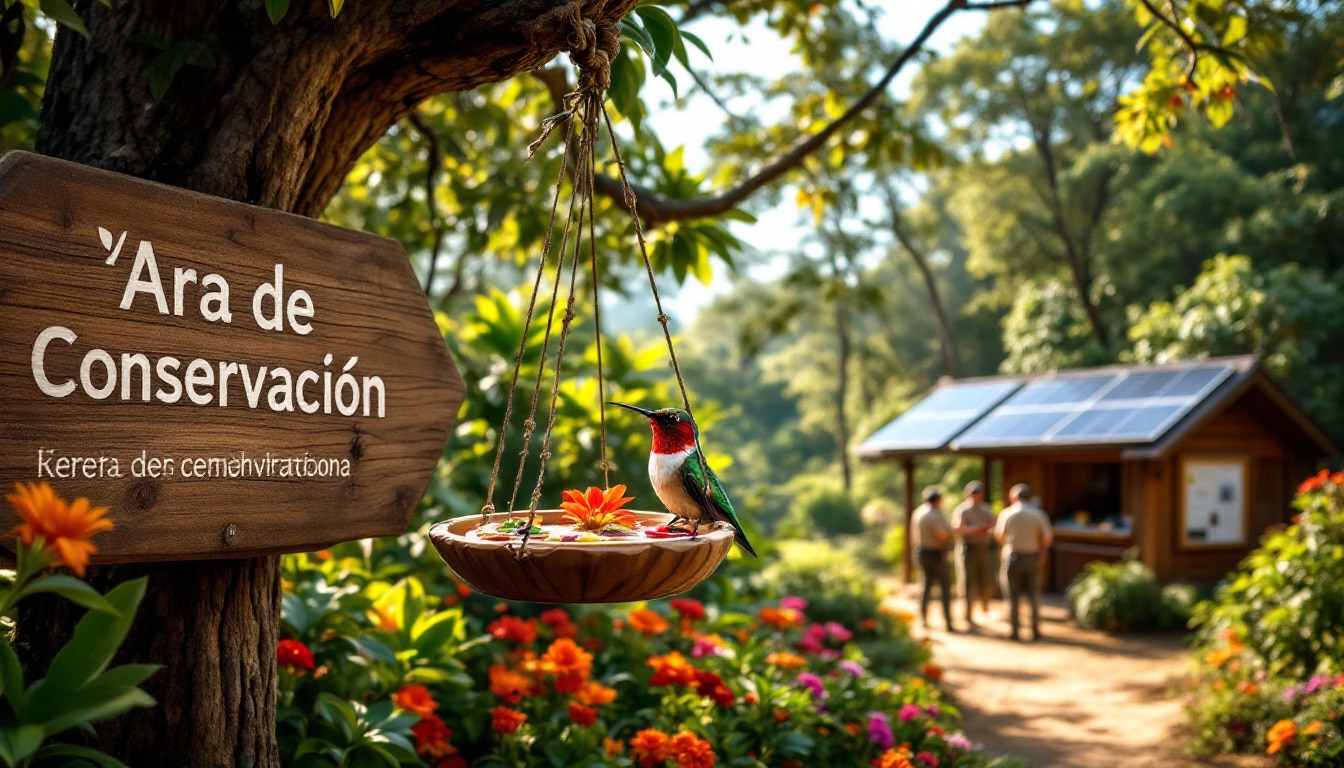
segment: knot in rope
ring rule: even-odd
[[[615,23],[608,19],[594,20],[581,17],[576,6],[571,19],[571,29],[567,39],[571,61],[579,68],[579,92],[605,93],[610,85],[610,71],[612,63],[620,51],[619,32]]]

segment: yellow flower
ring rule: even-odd
[[[560,506],[565,513],[562,519],[580,528],[591,531],[601,531],[609,527],[625,530],[633,530],[636,525],[636,519],[633,513],[622,508],[624,504],[633,500],[633,497],[623,497],[627,486],[619,484],[605,491],[590,486],[585,493],[575,490],[566,490],[562,492],[563,501]]]
[[[83,576],[91,555],[97,553],[97,548],[87,539],[98,532],[114,529],[112,521],[105,518],[107,507],[92,507],[88,499],[82,497],[69,504],[56,495],[48,482],[37,483],[15,483],[15,493],[6,496],[23,522],[14,528],[12,533],[30,546],[39,538],[44,541],[44,551],[59,557],[61,562],[78,576]]]

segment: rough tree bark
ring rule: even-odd
[[[92,34],[89,41],[64,31],[57,35],[37,149],[49,155],[223,197],[310,216],[321,212],[361,153],[427,97],[504,79],[543,65],[561,51],[593,45],[605,48],[615,41],[613,24],[634,5],[634,0],[383,0],[346,3],[339,19],[329,18],[323,0],[296,0],[279,26],[270,23],[259,0],[208,3],[201,0],[120,0],[113,9],[85,0],[75,4]],[[88,578],[99,588],[142,574],[150,575],[149,591],[119,659],[165,665],[145,686],[160,705],[100,726],[98,745],[132,765],[275,766],[275,660],[280,598],[278,557],[247,560],[93,568]],[[42,669],[70,633],[80,612],[52,602],[30,606],[19,618],[19,643],[30,669]],[[160,103],[150,98],[150,65],[156,50],[128,42],[136,34],[154,34],[171,45],[194,40],[208,46],[216,61],[212,68],[183,68]]]

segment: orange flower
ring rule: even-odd
[[[1275,723],[1269,730],[1267,734],[1268,747],[1265,752],[1270,755],[1275,754],[1295,738],[1297,731],[1295,724],[1291,720],[1283,719]]]
[[[1249,681],[1242,681],[1238,683],[1237,688],[1238,692],[1249,695],[1253,695],[1258,691],[1259,687],[1256,683]]]
[[[783,668],[788,669],[796,668],[806,664],[805,658],[786,651],[770,653],[766,658],[767,663]]]
[[[502,701],[507,704],[516,704],[531,693],[533,686],[533,681],[526,675],[509,669],[501,664],[495,664],[489,668],[490,691]]]
[[[1313,721],[1303,729],[1302,734],[1308,736],[1313,735],[1319,732],[1324,728],[1324,724],[1320,721]]]
[[[939,666],[932,664],[925,664],[922,668],[922,672],[925,677],[934,682],[942,681],[943,671]]]
[[[558,693],[566,694],[578,691],[586,680],[591,670],[593,657],[569,638],[558,638],[550,646],[541,658],[541,670],[556,677],[555,688]]]
[[[661,686],[692,686],[696,681],[696,669],[691,662],[678,652],[674,651],[666,655],[650,657],[645,663],[655,670],[650,680],[650,685]]]
[[[572,722],[582,727],[589,727],[596,723],[598,716],[598,710],[575,702],[568,703],[568,712]]]
[[[900,746],[886,751],[877,759],[873,761],[874,768],[915,768],[910,758],[911,754],[909,749],[905,744]]]
[[[592,707],[604,705],[613,702],[617,695],[616,689],[604,685],[595,681],[590,681],[581,686],[574,694],[575,700],[581,704]]]
[[[630,627],[648,638],[666,631],[669,627],[667,620],[660,614],[652,610],[642,608],[631,611],[628,618]]]
[[[802,624],[804,618],[802,613],[795,609],[789,608],[764,607],[759,613],[759,619],[764,623],[780,629],[784,629]]]
[[[858,737],[862,735],[864,730],[864,727],[858,723],[847,723],[845,726],[846,731],[853,737]]]
[[[424,717],[431,716],[437,708],[438,704],[425,686],[418,684],[409,684],[401,687],[392,697],[393,702],[400,708]]]
[[[777,724],[781,724],[787,721],[791,718],[791,714],[785,710],[776,708],[772,710],[772,716]]]
[[[647,729],[639,731],[629,742],[632,758],[643,768],[651,768],[662,763],[670,754],[670,740],[667,734],[658,729]]]
[[[537,628],[535,619],[522,620],[512,616],[502,616],[502,617],[488,625],[487,630],[495,639],[522,644],[534,642],[537,636]]]
[[[48,482],[37,483],[15,483],[15,493],[6,496],[23,522],[14,528],[12,533],[30,547],[38,537],[44,541],[43,550],[49,554],[60,558],[60,562],[82,578],[91,555],[98,551],[87,539],[98,532],[114,529],[113,521],[105,518],[107,507],[91,507],[88,498],[78,498],[69,504],[56,495]]]
[[[633,500],[633,497],[623,497],[627,486],[619,484],[605,491],[595,487],[589,487],[585,493],[575,490],[566,490],[562,492],[563,501],[560,506],[564,511],[563,520],[586,530],[599,531],[609,528],[631,530],[636,527],[637,523],[634,513],[622,508],[624,504]]]
[[[693,733],[684,730],[672,737],[668,744],[670,755],[679,768],[713,768],[716,763],[716,757],[710,744]]]
[[[604,737],[603,740],[603,747],[609,757],[615,757],[621,754],[624,750],[624,744],[620,740]]]
[[[450,742],[452,731],[442,720],[430,713],[410,728],[416,739],[416,749],[419,754],[435,757],[445,757],[453,754],[458,751]]]

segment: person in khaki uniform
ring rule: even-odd
[[[947,564],[947,552],[952,543],[953,533],[941,510],[942,498],[941,490],[935,486],[928,486],[922,492],[923,504],[914,511],[911,525],[913,536],[911,544],[915,547],[923,579],[923,589],[920,606],[921,624],[927,628],[927,613],[933,587],[936,582],[940,590],[946,629],[950,632],[956,632],[952,620],[950,582]]]
[[[965,601],[965,614],[968,624],[972,627],[976,626],[973,617],[973,597],[979,595],[983,613],[988,613],[990,593],[994,576],[993,572],[991,546],[996,519],[995,515],[985,500],[985,488],[981,481],[972,481],[964,487],[964,500],[953,511],[951,525],[957,537],[956,554],[957,569]]]
[[[1040,559],[1053,540],[1051,525],[1045,514],[1034,502],[1035,494],[1028,485],[1020,483],[1010,489],[1010,505],[998,518],[995,529],[995,538],[1003,546],[1001,571],[1004,593],[1010,605],[1010,639],[1019,641],[1019,598],[1025,594],[1029,599],[1031,613],[1032,641],[1040,638],[1039,621]]]

